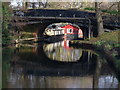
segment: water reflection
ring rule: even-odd
[[[11,75],[8,80],[8,84],[7,87],[10,88],[14,88],[12,87],[17,88],[94,88],[93,78],[92,76],[76,77],[70,77],[66,76],[62,77],[52,77],[48,76],[46,77],[42,76],[38,77],[40,76],[26,75],[25,76],[23,75],[20,76],[16,74],[11,74]],[[98,87],[96,88],[116,88],[118,87],[118,83],[116,78],[112,76],[109,75],[105,76],[104,75],[100,77],[99,80]]]
[[[16,79],[15,83],[9,83],[8,87],[9,87],[13,88],[11,87],[20,88],[18,87],[22,88],[26,87],[27,88],[92,88],[92,82],[93,80],[91,76],[85,77],[43,77],[45,76],[41,77],[35,76],[30,75],[28,76],[22,76],[18,78],[20,79]],[[15,76],[13,78],[16,76],[14,75],[11,76]],[[16,77],[18,77],[17,75]]]
[[[43,48],[45,53],[51,60],[55,60],[63,62],[75,62],[79,60],[82,54],[82,50],[81,49],[77,49],[71,48],[69,46],[69,40],[65,40],[67,41],[63,41],[49,44],[44,44],[44,47]]]
[[[5,69],[4,68],[3,74],[5,75],[6,79],[3,80],[4,84],[5,84],[4,87],[9,88],[117,88],[120,86],[117,79],[106,62],[96,55],[91,51],[89,51],[81,49],[77,49],[70,47],[69,46],[68,41],[65,46],[64,42],[59,42],[57,43],[51,44],[39,43],[39,45],[35,44],[31,45],[17,45],[17,47],[12,48],[13,54],[3,54],[3,58],[10,55],[9,60],[10,58],[10,64],[9,68]]]

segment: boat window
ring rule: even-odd
[[[67,33],[73,33],[73,29],[67,29]]]

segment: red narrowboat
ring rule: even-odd
[[[76,24],[66,23],[56,23],[49,25],[45,30],[44,35],[49,36],[55,39],[57,35],[58,36],[59,36],[60,39],[60,36],[65,39],[74,39],[83,38],[83,33],[79,26],[75,25]]]
[[[74,25],[70,24],[66,25],[62,27],[60,27],[64,29],[64,38],[71,39],[83,38],[83,34],[82,30],[78,27]]]

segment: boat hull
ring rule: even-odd
[[[52,43],[64,40],[63,36],[64,38],[64,35],[54,35],[52,36],[48,36],[45,38],[44,39],[45,42],[52,42]]]
[[[71,40],[78,39],[78,34],[68,34],[66,35],[59,35],[47,36],[44,40],[44,41],[49,42],[56,42],[66,40]]]
[[[65,39],[69,40],[78,39],[78,34],[67,34],[66,36],[65,34]]]

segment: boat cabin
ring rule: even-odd
[[[59,35],[60,36],[61,35],[64,39],[68,38],[66,39],[72,39],[83,38],[83,33],[81,29],[76,25],[69,23],[63,25],[61,24],[56,24],[50,25],[50,26],[46,28],[44,35],[53,36],[58,36]]]
[[[76,38],[83,38],[83,33],[81,29],[73,25],[67,24],[69,25],[66,25],[62,27],[60,27],[64,29],[64,32],[65,38],[73,38],[71,37]]]

